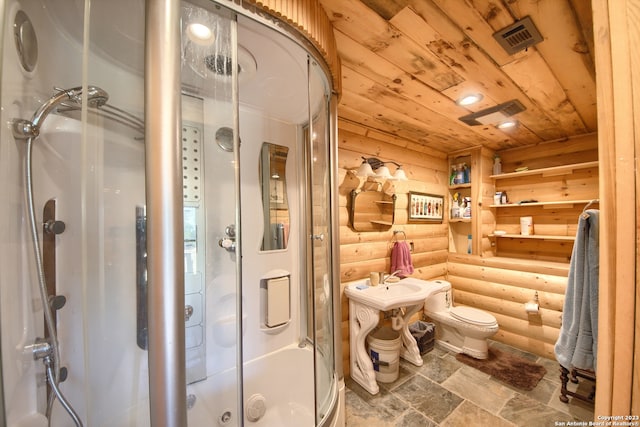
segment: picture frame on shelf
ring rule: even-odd
[[[440,195],[409,191],[408,218],[408,222],[412,223],[429,222],[442,222],[444,217],[444,196]]]

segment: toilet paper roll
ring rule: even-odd
[[[539,304],[536,303],[532,301],[525,303],[525,311],[530,314],[535,314],[539,313]]]

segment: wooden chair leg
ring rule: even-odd
[[[564,403],[568,403],[569,401],[567,394],[568,390],[567,389],[567,383],[569,380],[569,370],[565,368],[562,366],[560,366],[560,371],[561,387],[559,399]]]
[[[568,396],[590,403],[594,403],[595,397],[595,384],[596,380],[594,372],[575,368],[570,370],[560,365],[560,371],[561,387],[559,399],[565,403],[569,402]],[[591,392],[586,396],[578,393],[567,390],[567,384],[569,380],[574,383],[579,383],[578,378],[584,378],[594,382]]]

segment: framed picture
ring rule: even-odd
[[[408,207],[409,213],[408,218],[408,222],[442,222],[444,213],[444,196],[440,195],[430,194],[415,192],[409,192],[409,203]]]

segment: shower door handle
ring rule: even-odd
[[[147,295],[148,291],[147,272],[147,256],[146,233],[146,210],[144,206],[137,206],[136,209],[136,300],[136,320],[137,318],[136,328],[137,346],[145,351],[148,346],[148,332],[147,319],[148,315],[147,308]]]

